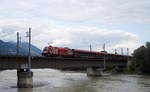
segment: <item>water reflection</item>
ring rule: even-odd
[[[88,79],[84,80],[77,80],[70,83],[69,83],[68,87],[63,88],[62,91],[63,92],[97,92],[96,87],[95,89],[96,86],[89,84],[92,82]]]
[[[17,92],[33,92],[33,88],[17,88]]]
[[[137,79],[138,80],[137,84],[139,84],[140,89],[145,90],[145,92],[150,92],[150,76],[144,75],[139,75]],[[145,89],[146,88],[148,89]]]

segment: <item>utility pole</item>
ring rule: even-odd
[[[115,49],[115,54],[117,54],[117,49]]]
[[[17,53],[16,53],[18,57],[19,53],[19,32],[17,32]]]
[[[90,51],[92,51],[92,47],[90,43]]]
[[[129,48],[127,48],[127,54],[129,57]]]
[[[21,45],[21,37],[19,37],[19,42]]]
[[[129,58],[129,48],[127,48],[127,57],[128,65],[130,63]]]
[[[106,55],[105,46],[105,42],[103,46],[104,54],[104,71],[106,68],[106,58],[105,53]]]
[[[21,37],[19,37],[19,52],[21,56]]]
[[[121,48],[121,53],[123,56],[123,48]]]
[[[29,41],[28,54],[28,68],[30,72],[31,66],[31,28],[29,28],[29,32],[25,32],[27,33],[27,36],[25,37],[29,37]]]
[[[105,42],[103,45],[103,51],[105,51]]]

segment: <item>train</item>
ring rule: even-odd
[[[108,59],[115,59],[117,56],[117,59],[127,59],[128,56],[126,55],[122,55],[118,54],[108,53],[105,51],[100,52],[92,51],[84,50],[76,49],[72,49],[65,47],[57,47],[51,46],[48,46],[44,47],[44,48],[42,52],[42,56],[51,57],[65,57],[80,58],[99,58],[99,59],[104,57],[104,56]]]

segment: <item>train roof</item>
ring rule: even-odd
[[[95,53],[104,54],[117,56],[125,56],[125,57],[129,55],[124,55],[111,53],[102,52],[92,51],[86,50],[74,49],[74,50],[78,52],[91,53]]]
[[[98,53],[100,52],[92,51],[84,50],[76,49],[72,49],[78,52],[82,52],[89,53]]]

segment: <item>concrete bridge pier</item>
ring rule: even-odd
[[[102,76],[102,70],[99,69],[94,67],[88,67],[87,70],[87,76]]]
[[[27,69],[17,69],[17,80],[18,78],[17,83],[17,87],[20,88],[32,88],[33,86],[33,72]]]

